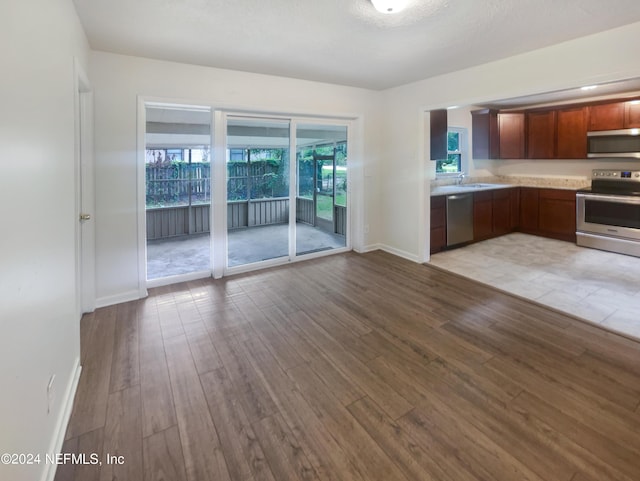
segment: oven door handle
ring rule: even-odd
[[[601,194],[577,193],[576,196],[578,198],[582,198],[588,200],[617,203],[634,204],[640,204],[640,197],[630,196],[624,196]]]

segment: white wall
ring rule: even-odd
[[[495,100],[565,89],[640,76],[640,58],[633,47],[640,39],[640,22],[630,25],[491,63],[414,83],[383,92],[383,107],[386,121],[384,128],[386,133],[385,156],[380,168],[380,176],[383,180],[380,194],[384,200],[382,243],[394,250],[416,260],[426,260],[428,219],[428,179],[434,164],[425,160],[424,148],[426,131],[423,111],[455,105],[475,105]],[[579,162],[545,161],[524,161],[496,164],[497,174],[510,175],[528,175],[552,171],[556,175],[588,174],[593,165]]]
[[[382,147],[378,122],[379,93],[368,90],[262,75],[124,56],[94,51],[91,56],[90,76],[95,92],[96,231],[96,260],[98,305],[104,304],[135,296],[138,289],[136,161],[136,126],[137,96],[162,98],[187,103],[210,105],[216,108],[234,108],[259,111],[338,116],[362,115],[365,135],[365,203],[370,214],[363,222],[370,225],[370,232],[363,245],[375,243],[379,233],[377,210],[375,163]]]
[[[3,150],[0,165],[0,216],[2,223],[0,248],[0,453],[39,453],[43,456],[55,447],[61,433],[56,431],[63,416],[65,393],[72,382],[79,356],[79,320],[76,314],[75,275],[74,128],[74,55],[86,67],[88,59],[88,45],[70,0],[3,0],[0,4],[0,16],[3,20],[0,35],[2,74],[0,78],[0,144]],[[0,465],[0,479],[31,481],[44,478],[49,467],[43,463],[39,465],[25,466]],[[47,414],[46,386],[52,373],[56,375],[56,396],[51,413]]]

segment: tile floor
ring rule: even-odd
[[[580,247],[570,243],[519,233],[514,233],[461,248],[432,255],[430,264],[490,285],[505,291],[540,303],[584,319],[625,335],[640,339],[640,258],[633,257]]]

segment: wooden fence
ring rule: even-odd
[[[146,204],[150,209],[159,206],[186,205],[210,202],[211,194],[210,163],[197,163],[175,162],[165,165],[147,164],[145,169],[146,177]]]

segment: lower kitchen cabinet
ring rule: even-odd
[[[521,188],[513,188],[509,189],[510,193],[510,207],[511,211],[510,216],[510,231],[515,231],[519,228],[520,222],[520,216]]]
[[[514,208],[519,199],[518,188],[511,189],[499,189],[488,191],[483,191],[474,193],[474,241],[479,241],[506,234],[515,230],[518,224],[517,219],[517,213]]]
[[[432,254],[441,251],[446,245],[446,196],[437,196],[431,197],[430,228],[430,253]]]
[[[545,236],[573,242],[576,242],[576,200],[575,191],[554,189],[540,189],[539,198],[539,230],[541,234]]]
[[[572,190],[526,187],[489,190],[474,192],[473,217],[474,242],[485,240],[515,231],[572,242],[576,241],[576,193]],[[445,249],[447,244],[446,207],[446,196],[433,196],[431,200],[430,254],[434,254]]]
[[[520,197],[520,231],[526,233],[573,242],[575,242],[576,220],[576,208],[575,191],[559,189],[535,188],[521,188]]]
[[[519,228],[522,232],[531,233],[537,232],[539,221],[539,213],[538,209],[539,199],[539,188],[532,188],[524,187],[520,189],[520,217]]]
[[[492,191],[492,235],[495,236],[503,235],[511,232],[511,189],[501,189]]]
[[[473,240],[478,241],[487,239],[493,237],[493,198],[492,191],[474,192],[473,213],[473,229],[474,233]]]

